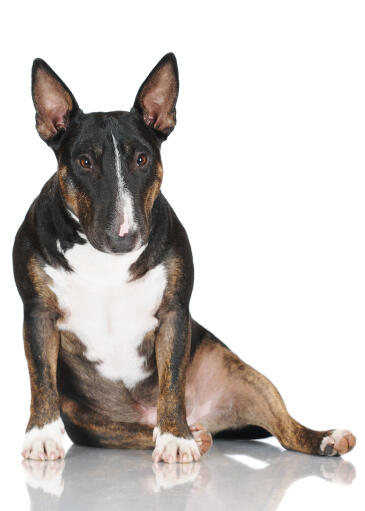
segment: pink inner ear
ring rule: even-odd
[[[49,116],[51,120],[54,127],[58,130],[66,127],[66,123],[65,121],[66,115],[68,111],[67,109],[67,105],[61,106],[63,105],[57,105],[51,110],[50,111]]]
[[[56,105],[55,107],[48,109],[46,117],[44,120],[45,126],[52,135],[54,135],[61,129],[65,129],[66,127],[65,116],[66,118],[67,109],[62,107],[61,105]]]
[[[72,100],[68,92],[63,88],[61,84],[45,71],[41,69],[37,73],[34,91],[34,97],[38,116],[37,123],[37,128],[41,136],[47,139],[55,135],[58,130],[66,128],[69,113],[72,109]]]
[[[157,129],[163,131],[175,126],[174,114],[166,110],[167,106],[163,100],[161,101],[161,96],[157,96],[157,101],[152,93],[151,96],[147,96],[144,101],[144,119],[147,125],[153,125]]]
[[[155,124],[161,113],[161,102],[154,101],[154,99],[151,94],[151,97],[147,97],[144,102],[145,110],[145,122],[149,125],[155,125]]]
[[[145,123],[151,125],[162,131],[169,130],[174,127],[175,123],[174,108],[176,97],[176,80],[170,65],[160,69],[152,79],[151,82],[146,85],[146,89],[142,93],[142,103]]]

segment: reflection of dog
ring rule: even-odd
[[[315,476],[338,483],[350,484],[356,475],[354,466],[340,458],[307,457],[258,442],[237,442],[217,441],[209,456],[209,463],[173,464],[152,464],[152,471],[148,461],[149,457],[142,451],[118,451],[106,449],[89,449],[73,445],[64,460],[47,461],[23,460],[27,484],[33,509],[61,510],[76,507],[81,510],[105,509],[106,503],[108,509],[130,508],[138,495],[140,508],[164,508],[163,504],[178,492],[180,505],[175,502],[176,509],[196,509],[202,505],[211,505],[212,509],[225,509],[227,505],[227,495],[231,495],[229,502],[243,502],[248,510],[275,511],[288,488],[299,479],[310,476]],[[253,468],[246,464],[246,459],[261,466]],[[235,460],[245,455],[243,463]]]
[[[346,430],[311,431],[291,418],[277,390],[265,377],[243,362],[213,335],[192,319],[189,313],[189,302],[193,285],[193,262],[186,232],[160,190],[162,175],[160,146],[174,128],[176,120],[175,108],[178,92],[178,75],[175,57],[169,53],[155,67],[140,88],[131,111],[83,114],[70,91],[44,61],[36,60],[33,65],[32,86],[38,134],[54,150],[58,163],[58,172],[52,176],[32,205],[17,235],[14,248],[14,267],[16,282],[24,304],[24,340],[31,381],[31,411],[23,451],[25,458],[52,459],[63,456],[60,414],[70,438],[77,444],[111,447],[155,448],[152,459],[169,462],[198,460],[211,444],[211,434],[234,429],[240,437],[276,435],[284,447],[302,452],[328,455],[343,454],[355,445],[355,437]]]

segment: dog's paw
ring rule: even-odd
[[[320,451],[322,455],[329,456],[342,455],[350,451],[354,447],[356,443],[356,439],[354,435],[348,430],[343,430],[337,429],[332,431],[329,435],[323,437],[320,446]]]
[[[35,427],[28,431],[25,435],[22,451],[23,457],[27,459],[40,460],[53,460],[61,458],[64,458],[65,453],[62,444],[62,434],[64,431],[63,424],[60,418],[55,421],[48,424],[41,428]]]
[[[198,446],[201,455],[205,454],[209,450],[212,445],[213,441],[212,436],[204,427],[204,426],[198,423],[191,426],[189,426],[195,441]]]
[[[157,462],[162,461],[168,463],[187,463],[199,460],[201,456],[196,442],[193,438],[189,439],[178,437],[170,433],[160,433],[159,427],[155,427],[154,430],[153,437],[155,441],[155,448],[152,455],[153,462]]]

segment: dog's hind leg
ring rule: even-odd
[[[257,433],[264,436],[266,431],[275,436],[285,448],[305,453],[324,455],[346,454],[355,444],[355,437],[347,430],[314,431],[301,425],[289,415],[283,400],[276,388],[268,379],[244,362],[210,334],[206,332],[202,340],[196,349],[187,374],[186,401],[188,423],[199,421],[213,434],[228,430],[241,430],[243,435],[245,426],[258,426]]]
[[[81,404],[74,400],[61,395],[61,415],[66,431],[70,438],[75,444],[85,446],[109,448],[153,449],[155,445],[155,440],[153,436],[154,429],[154,425],[136,422],[119,422],[111,420]],[[198,424],[190,425],[190,430],[198,446],[201,455],[208,451],[212,443],[212,438],[210,434],[202,425]],[[163,461],[170,461],[163,457]]]
[[[61,396],[61,415],[66,431],[70,438],[75,444],[87,446],[109,448],[120,448],[145,449],[154,447],[153,434],[153,426],[145,424],[112,421],[107,418],[72,399]]]

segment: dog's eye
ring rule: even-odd
[[[136,159],[137,164],[139,167],[143,167],[147,162],[147,157],[144,153],[140,153],[137,157],[137,161]]]
[[[80,156],[79,162],[81,166],[82,167],[86,169],[91,169],[92,167],[92,163],[90,158],[86,156],[82,156],[81,158]]]

